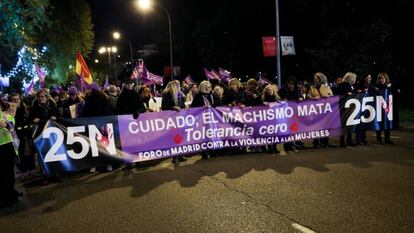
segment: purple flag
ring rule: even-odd
[[[44,88],[45,86],[45,81],[46,73],[40,68],[38,64],[35,64],[35,67],[37,75],[39,79],[40,84],[40,88]]]
[[[261,86],[262,84],[262,86],[266,84],[269,84],[274,85],[274,83],[267,79],[262,76],[260,76],[258,81]]]
[[[84,87],[83,82],[82,80],[84,79],[76,75],[75,78],[75,85],[79,91],[83,93],[84,91]]]
[[[148,71],[147,74],[147,79],[151,81],[155,84],[162,85],[163,83],[163,77],[161,76],[156,75]]]
[[[211,72],[214,77],[214,79],[220,80],[221,79],[220,76],[219,72],[218,72],[215,70],[213,68]]]
[[[29,85],[26,89],[26,94],[32,94],[30,93],[34,91],[34,80],[32,77],[32,80],[31,80]]]
[[[222,81],[229,82],[231,78],[231,72],[224,69],[220,67],[219,68],[219,74]]]
[[[203,68],[204,70],[205,75],[209,81],[211,79],[215,79],[219,80],[220,79],[218,75],[214,74],[214,73],[209,71],[205,68]]]
[[[110,83],[109,85],[108,75],[106,75],[105,83],[104,84],[102,88],[102,90],[105,90],[109,87]]]
[[[138,79],[139,74],[138,71],[137,66],[135,67],[134,68],[131,75],[130,79],[133,80]]]

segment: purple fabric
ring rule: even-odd
[[[216,79],[219,80],[219,76],[218,76],[212,72],[208,71],[205,67],[204,69],[203,67],[205,75],[208,80],[212,79]]]
[[[222,81],[229,82],[232,77],[231,76],[231,72],[224,69],[220,67],[219,68],[219,74]]]
[[[36,64],[35,67],[37,75],[39,79],[40,84],[40,88],[44,88],[45,86],[45,81],[46,73],[42,70],[38,64]]]
[[[158,158],[175,156],[180,154],[195,153],[205,150],[217,149],[227,147],[237,147],[278,143],[283,143],[289,141],[313,139],[340,134],[340,120],[339,103],[338,96],[326,99],[298,102],[294,101],[282,102],[242,109],[236,107],[204,108],[193,108],[179,112],[173,111],[167,111],[155,113],[142,113],[136,121],[129,115],[118,116],[120,139],[123,151],[127,160],[140,161],[154,159],[154,157],[148,157],[150,153],[162,153]],[[216,143],[214,148],[202,148],[203,145],[210,145]],[[228,120],[231,114],[235,120]],[[243,116],[241,121],[236,116]],[[170,124],[170,128],[164,126]],[[188,151],[189,147],[193,150]]]
[[[110,85],[109,82],[107,74],[106,77],[105,82],[102,88],[102,90],[106,90],[109,86]]]

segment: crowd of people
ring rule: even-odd
[[[390,92],[391,86],[389,76],[385,73],[378,74],[374,83],[370,74],[357,79],[357,74],[349,72],[336,80],[330,85],[326,76],[318,71],[315,75],[312,83],[298,81],[295,77],[290,77],[281,88],[273,84],[251,79],[244,83],[235,77],[226,83],[217,80],[205,81],[190,84],[174,80],[167,83],[161,93],[154,93],[154,89],[145,85],[138,87],[131,81],[124,82],[123,87],[112,85],[103,90],[94,82],[88,91],[80,93],[76,87],[72,86],[66,90],[41,89],[34,93],[24,97],[16,92],[2,95],[0,99],[1,103],[0,118],[0,175],[2,191],[0,193],[0,206],[10,206],[18,201],[18,196],[22,194],[15,190],[14,166],[17,160],[17,168],[24,174],[29,173],[36,169],[36,152],[32,142],[41,132],[48,120],[58,120],[62,118],[73,118],[70,107],[74,105],[82,106],[77,117],[91,117],[113,115],[132,114],[136,119],[140,113],[169,110],[180,111],[185,108],[196,107],[236,106],[242,108],[261,105],[265,102],[274,102],[286,100],[302,101],[306,99],[315,99],[326,98],[336,95],[344,97],[359,93],[368,93],[374,95],[381,95],[386,91]],[[359,126],[355,129],[347,126],[340,138],[340,147],[369,145],[364,127]],[[390,130],[376,131],[376,139],[379,144],[393,144],[390,138]],[[244,148],[244,151],[266,151],[272,154],[280,153],[275,145],[269,145],[265,147],[253,148]],[[327,138],[313,140],[313,148],[326,148],[332,146]],[[304,143],[300,141],[287,143],[283,145],[286,151],[304,147]],[[162,96],[161,109],[155,108],[149,102],[156,102],[155,95]],[[202,159],[208,159],[216,155],[217,151],[202,152]],[[10,112],[8,103],[15,103],[17,107],[14,117]],[[173,163],[177,164],[186,158],[182,156],[173,157]],[[229,151],[218,151],[224,154]],[[351,138],[355,134],[355,141]],[[16,147],[16,141],[20,142]],[[108,170],[113,169],[109,165]],[[94,167],[91,171],[95,171]]]

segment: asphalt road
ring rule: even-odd
[[[414,232],[414,125],[406,125],[401,129],[393,132],[392,139],[396,145],[382,145],[374,144],[352,148],[306,149],[277,156],[261,153],[226,156],[201,161],[199,156],[195,156],[175,167],[171,165],[171,160],[160,161],[130,170],[121,168],[111,172],[91,174],[87,172],[79,173],[64,177],[62,183],[52,183],[46,186],[37,185],[36,182],[19,183],[18,188],[25,193],[20,203],[12,208],[0,209],[0,232],[51,232],[56,233],[79,232],[330,232]],[[370,141],[375,141],[371,132]]]

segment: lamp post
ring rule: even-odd
[[[133,59],[132,44],[129,38],[127,38],[128,44],[129,42],[130,58],[131,66],[133,69]],[[118,32],[117,31],[113,32],[113,38],[116,40],[120,40],[121,36],[122,35]]]
[[[279,17],[279,0],[275,0],[276,20],[276,44],[277,42],[276,50],[277,50],[276,54],[276,58],[277,76],[278,86],[281,87],[281,72],[280,49],[281,49],[280,44],[281,46],[280,40]]]
[[[111,47],[101,47],[98,52],[101,54],[107,53],[108,55],[109,70],[108,75],[109,73],[109,77],[111,77],[112,70],[111,57],[111,53],[117,53],[117,47],[113,46]],[[116,76],[116,72],[115,70],[115,74]]]
[[[169,40],[170,54],[170,58],[171,76],[171,80],[175,79],[174,78],[174,76],[173,55],[172,35],[172,28],[171,17],[169,13],[166,8],[159,4],[155,4],[167,15],[169,27]],[[148,10],[153,5],[156,5],[154,4],[150,1],[152,0],[138,0],[138,6],[143,10]]]

